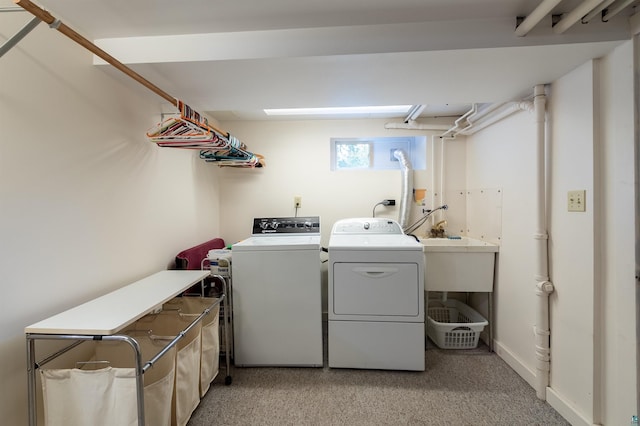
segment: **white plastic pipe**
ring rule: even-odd
[[[600,5],[604,0],[586,0],[581,2],[579,6],[564,16],[562,18],[553,28],[553,32],[557,34],[562,34],[586,15],[592,10]]]
[[[450,134],[455,137],[455,135],[459,133],[462,128],[463,123],[469,116],[477,113],[478,109],[477,104],[473,104],[471,109],[464,114],[455,121],[454,126],[449,129],[440,136],[444,137]]]
[[[440,195],[441,193],[440,200],[440,205],[444,205],[446,204],[444,191],[445,187],[445,138],[441,138],[440,166]],[[439,213],[439,220],[445,220],[445,212],[443,208]],[[435,220],[435,218],[432,221],[432,225]]]
[[[385,123],[384,128],[387,129],[394,129],[417,130],[431,130],[438,131],[445,130],[449,129],[450,125],[444,124],[428,124],[418,123],[413,120],[408,121],[410,122],[404,123],[393,122],[389,123]]]
[[[503,104],[500,107],[493,110],[489,113],[476,120],[472,120],[468,126],[458,131],[459,134],[470,135],[475,133],[519,111],[530,110],[533,106],[531,102],[521,101],[519,102],[511,102]]]
[[[617,0],[606,0],[594,9],[581,20],[582,23],[587,23],[602,12],[603,10],[616,1]]]
[[[435,193],[436,195],[436,139],[435,135],[432,139],[431,152],[431,184],[432,188],[431,193],[431,209],[435,208],[436,204]],[[422,209],[422,214],[424,214],[426,210]],[[440,139],[444,139],[441,136]]]
[[[515,36],[524,36],[530,32],[532,28],[539,23],[545,16],[551,12],[553,8],[559,4],[563,0],[543,0],[524,20],[517,27],[515,31]]]
[[[536,159],[536,187],[537,198],[536,208],[536,231],[534,237],[536,248],[536,269],[535,274],[537,302],[535,330],[536,364],[536,394],[539,399],[546,400],[546,389],[549,384],[550,360],[549,296],[555,290],[549,279],[548,266],[548,239],[546,217],[546,203],[545,130],[546,97],[543,85],[537,85],[534,90],[534,104],[537,146]]]
[[[414,105],[410,110],[407,116],[404,120],[405,124],[411,121],[415,121],[420,115],[424,109],[425,109],[426,105]]]
[[[634,3],[635,0],[625,0],[619,4],[613,5],[616,6],[612,8],[606,12],[605,16],[601,19],[605,22],[609,21],[611,19],[620,12],[633,3]]]

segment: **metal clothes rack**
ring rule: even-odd
[[[222,307],[222,318],[224,322],[224,351],[227,375],[225,378],[225,384],[230,385],[232,381],[232,378],[230,374],[230,366],[234,345],[233,338],[231,334],[233,329],[233,299],[232,280],[230,274],[228,275],[215,274],[211,273],[211,277],[220,280],[223,286],[223,294],[225,297],[225,301]],[[206,264],[210,261],[208,258],[204,258],[201,262],[201,270],[206,270]],[[231,269],[231,265],[229,265],[229,272]],[[204,286],[201,291],[204,293]]]
[[[146,79],[69,27],[45,10],[36,5],[29,0],[13,0],[13,2],[37,18],[28,23],[24,28],[4,45],[0,47],[0,56],[15,45],[41,21],[45,22],[52,28],[57,30],[80,45],[169,102],[175,107],[179,109],[183,118],[185,109],[180,101]],[[216,161],[220,165],[235,167],[264,167],[264,162],[262,156],[237,149],[235,146],[231,150],[236,151],[230,159],[228,154],[217,156],[215,151],[205,150],[201,157],[207,161]],[[237,140],[227,132],[199,119],[201,115],[184,104],[190,110],[188,119],[196,115],[198,120],[193,120],[196,125],[215,132],[220,139],[230,142],[234,145]]]
[[[210,271],[188,270],[168,270],[162,271],[83,304],[25,328],[27,347],[28,397],[29,426],[37,426],[36,389],[36,370],[61,355],[87,340],[100,340],[125,342],[131,346],[135,360],[138,425],[145,426],[143,374],[173,347],[217,305],[225,299],[225,293],[214,303],[203,311],[192,323],[172,340],[151,359],[143,364],[140,347],[134,337],[116,334],[145,315],[154,311],[173,298],[209,276]],[[72,344],[39,361],[35,360],[35,344],[36,340],[75,340]],[[229,334],[225,320],[225,337]],[[229,362],[227,357],[227,374],[229,374]],[[225,381],[230,384],[229,375]]]
[[[5,41],[0,47],[0,58],[9,51],[16,45],[38,25],[41,21],[39,18],[35,17],[26,24],[15,34],[10,38]],[[0,12],[24,12],[25,10],[21,8],[18,7],[14,8],[0,8]]]

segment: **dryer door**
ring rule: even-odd
[[[418,268],[418,264],[414,263],[345,263],[335,262],[333,266],[333,315],[345,316],[341,319],[361,320],[365,317],[380,317],[391,321],[420,316],[420,300],[423,296],[420,291]]]

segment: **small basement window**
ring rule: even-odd
[[[400,169],[400,163],[393,153],[400,148],[407,154],[413,169],[420,170],[426,170],[426,136],[416,136],[414,137],[390,137],[368,138],[331,138],[331,170],[375,170]]]

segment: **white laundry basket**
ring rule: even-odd
[[[216,304],[206,316],[201,320],[201,348],[200,371],[200,397],[203,397],[208,390],[212,381],[215,379],[219,371],[220,343],[219,334],[219,304]],[[177,297],[166,303],[162,309],[169,310],[174,309],[179,311],[183,316],[194,319],[204,311],[220,300],[216,298],[200,297]]]
[[[115,341],[96,342],[94,355],[88,363],[78,363],[79,368],[57,369],[39,369],[43,391],[44,419],[46,426],[84,426],[89,424],[97,426],[126,425],[137,425],[138,416],[137,405],[135,359],[132,348],[127,343]],[[149,370],[143,375],[144,393],[145,423],[149,426],[169,426],[171,422],[171,404],[174,384],[175,364],[175,348],[172,348]],[[165,344],[159,344],[145,336],[135,336],[141,351],[143,360],[149,360],[162,349]]]
[[[172,425],[185,426],[200,400],[200,369],[201,347],[201,321],[193,326],[176,344],[174,396],[172,406]],[[148,331],[152,338],[162,340],[166,343],[173,339],[193,322],[193,317],[186,315],[182,315],[178,310],[164,310],[158,313],[145,316],[134,323],[134,329]]]
[[[451,299],[444,302],[436,300],[429,300],[428,304],[427,329],[427,335],[437,346],[443,349],[469,349],[476,348],[478,344],[480,334],[488,323],[479,313],[467,305],[455,299]]]

